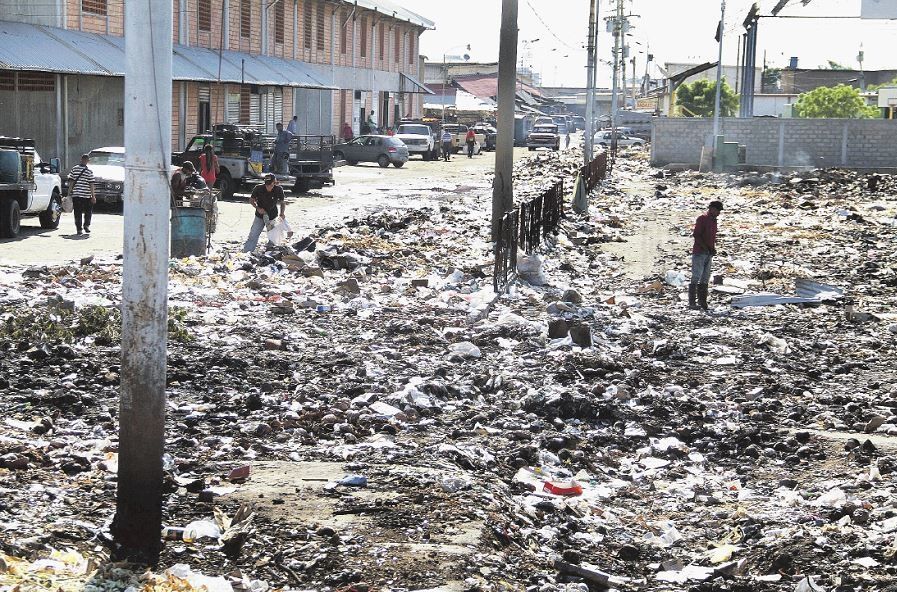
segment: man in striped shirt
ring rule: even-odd
[[[90,228],[93,206],[96,202],[94,187],[94,174],[89,168],[89,154],[83,154],[79,165],[74,166],[68,176],[68,191],[72,197],[77,235],[82,235],[82,228],[85,233],[90,234]]]

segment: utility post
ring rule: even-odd
[[[611,155],[615,155],[617,143],[616,132],[619,106],[618,87],[619,67],[621,56],[621,40],[623,33],[624,26],[623,17],[623,0],[617,0],[617,5],[615,11],[615,16],[610,20],[614,37],[613,64],[612,99],[611,112],[611,128],[612,132],[611,147]]]
[[[498,105],[497,123],[498,127],[498,134],[496,142],[495,171],[492,205],[492,240],[497,241],[499,237],[501,219],[506,211],[510,210],[514,207],[513,188],[513,155],[516,84],[517,45],[518,33],[517,26],[518,0],[502,0],[502,11],[499,58]]]
[[[584,164],[588,165],[592,158],[593,137],[592,126],[596,82],[595,81],[596,46],[596,24],[598,9],[597,5],[599,0],[590,0],[589,33],[588,31],[587,50],[588,54],[587,63],[586,106],[585,112],[586,124],[583,147],[584,157]]]
[[[161,534],[166,371],[168,254],[169,250],[169,178],[171,139],[172,73],[172,0],[134,0],[125,15],[126,62],[124,123],[126,156],[124,187],[129,199],[124,215],[124,233],[122,287],[122,357],[117,505],[111,530],[122,556],[153,562],[161,548]]]
[[[726,0],[721,0],[721,15],[718,30],[718,44],[719,42],[717,69],[716,84],[715,103],[713,123],[713,155],[714,161],[717,157],[718,141],[720,122],[721,88],[722,78],[722,70],[723,66],[722,61]]]

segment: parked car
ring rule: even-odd
[[[351,140],[334,146],[334,159],[339,160],[345,160],[349,165],[354,165],[360,162],[376,162],[380,167],[385,168],[391,164],[397,168],[401,168],[409,160],[409,150],[402,140],[395,136],[375,135],[362,135]]]
[[[59,160],[55,158],[45,163],[30,139],[0,137],[0,238],[14,238],[19,235],[21,216],[37,216],[43,229],[57,229],[62,213],[62,184],[59,174]]]
[[[544,124],[555,124],[554,119],[549,116],[540,116],[535,119],[533,126]]]
[[[558,151],[560,146],[560,137],[557,124],[537,124],[530,133],[527,139],[527,146],[529,151],[533,151],[537,148],[542,147],[549,148],[554,151]]]
[[[90,167],[94,174],[95,180],[95,194],[98,202],[114,204],[123,202],[123,193],[125,158],[125,147],[103,147],[93,150],[89,153],[90,159]]]
[[[617,136],[617,146],[622,147],[630,147],[628,146],[639,147],[644,146],[645,141],[640,138],[630,136],[622,133],[618,129]],[[614,136],[612,131],[601,130],[594,137],[594,143],[605,148],[610,145]]]
[[[585,118],[581,116],[573,116],[572,119],[575,129],[576,130],[585,130],[586,125]]]
[[[564,136],[568,133],[567,120],[566,116],[561,115],[557,115],[552,117],[553,122],[558,126],[558,134]]]
[[[404,123],[399,125],[395,137],[400,139],[407,147],[409,155],[417,154],[421,155],[424,160],[430,160],[435,158],[436,142],[431,129],[428,125],[422,124],[416,124]]]

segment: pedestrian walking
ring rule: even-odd
[[[289,147],[294,135],[288,131],[284,130],[282,122],[276,124],[277,133],[275,141],[273,159],[271,170],[275,173],[285,175],[289,173]]]
[[[450,159],[452,148],[452,135],[449,131],[444,129],[441,136],[442,144],[443,159],[448,162]]]
[[[287,131],[295,136],[298,134],[298,116],[294,115],[287,127]]]
[[[343,140],[347,142],[353,139],[354,135],[352,128],[348,122],[343,122],[341,136]]]
[[[470,127],[467,132],[465,140],[467,147],[468,158],[472,158],[474,152],[476,140],[475,131]]]
[[[93,206],[96,202],[94,173],[89,167],[89,154],[82,154],[79,164],[74,166],[68,176],[68,190],[72,198],[77,235],[90,234]]]
[[[367,123],[369,129],[369,133],[374,134],[378,133],[379,129],[377,123],[374,110],[372,109],[370,112],[366,123]]]
[[[569,149],[571,138],[569,131],[568,131],[566,135],[565,144],[565,149]]]
[[[716,253],[717,219],[723,208],[723,204],[719,201],[711,201],[706,212],[697,218],[693,232],[694,242],[692,252],[692,274],[689,286],[689,309],[699,309],[708,310],[708,293],[712,258]]]
[[[215,155],[213,147],[211,143],[206,143],[199,158],[200,166],[200,174],[210,188],[215,185],[220,169],[217,155]]]
[[[261,232],[273,229],[274,221],[278,216],[285,219],[285,198],[283,189],[276,182],[274,175],[269,174],[264,177],[264,184],[255,187],[249,197],[249,201],[255,210],[255,216],[247,240],[244,245],[243,252],[251,252],[256,249]]]

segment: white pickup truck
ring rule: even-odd
[[[395,138],[396,137],[403,141],[407,147],[410,155],[419,154],[425,160],[431,160],[435,158],[436,150],[436,143],[431,128],[423,124],[408,124],[399,124]]]
[[[21,216],[38,216],[41,228],[54,230],[58,227],[62,212],[62,185],[59,173],[59,159],[53,159],[45,163],[35,149],[33,141],[17,138],[0,137],[0,238],[14,238],[19,235]]]

